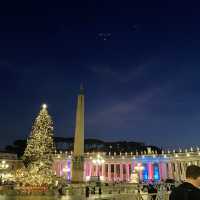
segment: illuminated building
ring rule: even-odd
[[[93,177],[99,176],[101,181],[110,182],[131,182],[131,176],[134,172],[139,163],[144,168],[139,171],[139,175],[140,181],[144,181],[148,182],[155,181],[163,181],[167,179],[184,180],[185,176],[186,167],[192,164],[200,166],[200,152],[197,150],[193,150],[192,152],[168,153],[163,153],[158,155],[150,153],[145,155],[140,155],[126,154],[126,153],[119,155],[106,155],[106,153],[84,153],[84,181],[89,181]],[[55,171],[58,176],[66,176],[67,180],[71,180],[71,160],[73,156],[66,153],[62,153],[57,155],[55,159],[54,166]],[[98,156],[100,155],[104,162],[98,162]],[[63,168],[67,168],[68,170],[67,174],[63,173]],[[97,160],[95,163],[94,160]]]
[[[78,141],[75,145],[75,153],[69,152],[61,153],[56,155],[53,167],[55,171],[58,176],[64,176],[68,181],[73,180],[73,176],[72,172],[74,160],[77,156],[77,155],[83,157],[82,161],[79,168],[75,175],[75,179],[79,179],[76,174],[81,174],[79,182],[84,181],[88,181],[94,178],[94,177],[98,177],[99,180],[107,182],[133,182],[132,178],[133,174],[137,173],[139,177],[140,181],[152,182],[153,181],[163,181],[167,179],[184,180],[185,176],[186,167],[191,164],[200,165],[200,153],[199,148],[191,148],[190,151],[186,150],[183,152],[182,150],[169,152],[171,151],[157,153],[157,151],[153,151],[149,148],[142,153],[135,153],[131,152],[127,153],[106,152],[92,153],[83,153],[83,149],[84,127],[84,96],[82,92],[78,98],[77,115],[76,128],[79,132],[76,131],[76,135],[79,135]],[[80,171],[81,168],[82,174]],[[77,139],[75,136],[75,140]]]
[[[23,161],[18,159],[16,154],[7,153],[3,152],[0,152],[0,173],[1,181],[3,181],[3,182],[7,180],[13,180],[13,176],[16,170],[22,168],[23,166]]]

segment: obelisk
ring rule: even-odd
[[[80,93],[78,96],[77,108],[76,113],[76,121],[75,130],[74,145],[74,149],[72,163],[72,183],[82,183],[84,178],[83,175],[84,177],[84,92],[83,87],[82,85],[80,89]]]

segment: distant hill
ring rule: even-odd
[[[121,151],[122,153],[126,152],[130,153],[131,152],[136,153],[136,152],[140,153],[144,151],[147,151],[147,147],[151,147],[152,150],[161,153],[161,149],[155,146],[148,146],[144,144],[146,143],[139,142],[129,141],[131,142],[123,141],[109,141],[109,142],[97,139],[91,138],[86,138],[85,141],[85,152],[116,152],[118,155]],[[54,141],[56,146],[57,151],[73,151],[74,142],[74,138],[73,137],[69,138],[59,137],[54,137]],[[11,145],[9,145],[5,147],[5,151],[11,153],[15,153],[20,157],[22,156],[26,147],[26,140],[17,140]]]

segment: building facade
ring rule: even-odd
[[[24,166],[22,160],[20,160],[18,159],[16,154],[7,153],[3,152],[0,152],[0,180],[3,181],[9,180],[13,180],[13,177],[17,169],[19,169],[23,167]]]
[[[173,179],[179,181],[185,179],[185,173],[187,166],[192,165],[196,165],[200,166],[200,152],[198,149],[194,150],[192,149],[191,151],[167,152],[162,152],[162,154],[156,154],[149,152],[148,154],[140,155],[134,155],[131,153],[126,153],[118,155],[114,154],[98,153],[86,153],[84,156],[84,181],[89,181],[98,176],[100,180],[106,182],[133,182],[134,173],[138,174],[140,181],[146,182],[159,181],[157,182],[164,181],[167,179]],[[67,153],[56,154],[54,164],[54,169],[57,175],[65,177],[69,182],[71,179],[71,166],[73,154],[65,152]]]

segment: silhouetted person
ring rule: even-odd
[[[173,190],[171,194],[170,195],[170,200],[200,200],[200,189],[197,188],[200,186],[200,167],[194,165],[190,165],[192,166],[187,167],[186,172],[186,181]]]
[[[102,193],[101,187],[99,187],[99,195],[103,194]]]
[[[96,190],[95,185],[93,188],[93,194],[95,194]]]
[[[61,185],[58,189],[59,194],[62,195],[62,188]]]
[[[151,194],[152,194],[152,199],[155,200],[156,198],[157,188],[156,190],[152,184],[151,183],[148,187],[148,193]]]
[[[90,191],[88,186],[86,186],[85,195],[87,199],[89,197],[89,193]]]

